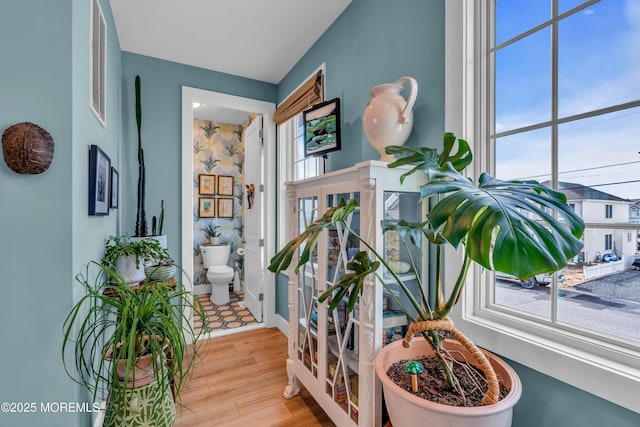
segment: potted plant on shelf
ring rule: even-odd
[[[171,284],[165,281],[148,280],[136,287],[131,287],[117,272],[106,265],[91,261],[83,273],[75,277],[84,290],[84,296],[76,303],[65,320],[62,352],[65,369],[68,375],[91,392],[95,402],[102,390],[108,395],[104,426],[138,425],[171,426],[175,418],[174,398],[177,402],[198,354],[197,342],[201,333],[195,333],[184,313],[185,309],[193,311],[194,317],[204,319],[204,314],[196,299],[193,303],[192,296],[180,283]],[[75,357],[72,370],[65,358],[65,354],[72,350]],[[91,280],[90,274],[97,270],[96,278]]]
[[[212,224],[214,223],[209,223],[204,227],[200,229],[205,233],[205,237],[207,238],[211,245],[216,245],[220,244],[220,239],[221,233],[218,231],[220,227],[217,225]]]
[[[430,304],[412,258],[410,264],[420,283],[414,295],[381,254],[349,226],[347,219],[356,207],[356,200],[343,201],[309,226],[272,258],[269,270],[277,274],[289,267],[299,249],[295,272],[309,261],[323,231],[338,222],[367,249],[357,253],[347,265],[349,271],[333,286],[319,296],[320,303],[330,299],[329,310],[334,310],[343,299],[348,297],[347,310],[354,310],[358,296],[362,294],[366,275],[373,274],[412,321],[404,340],[387,345],[376,355],[376,372],[383,384],[388,411],[394,427],[413,426],[418,419],[424,419],[434,426],[510,426],[513,407],[520,397],[520,383],[514,371],[496,356],[480,350],[454,326],[448,315],[460,298],[470,265],[474,262],[489,270],[503,272],[524,280],[537,274],[557,271],[582,249],[580,238],[584,230],[584,223],[567,205],[565,195],[531,180],[498,180],[483,172],[476,184],[461,173],[473,161],[469,143],[445,132],[442,154],[431,148],[387,147],[387,153],[401,156],[388,167],[413,166],[410,170],[401,176],[401,183],[409,174],[425,172],[429,181],[421,187],[421,198],[431,198],[433,206],[423,222],[413,224],[403,219],[381,222],[383,233],[393,230],[399,233],[403,245],[418,244],[423,237],[436,247],[436,281],[429,284],[429,293],[436,303]],[[451,406],[420,398],[392,382],[386,372],[393,363],[425,354],[435,359],[444,387],[458,393],[461,406],[471,404],[466,391],[462,389],[457,368],[468,362],[482,370],[486,379],[471,378],[474,384],[484,383],[481,388],[481,406],[471,407]],[[441,278],[445,244],[460,250],[463,259],[455,283],[449,284],[447,299]],[[400,290],[410,301],[410,307],[405,306],[385,282],[378,270],[381,264],[391,276]],[[500,380],[510,389],[500,401]],[[425,339],[411,344],[414,334]],[[420,375],[414,373],[420,383]],[[462,372],[473,372],[463,368]]]
[[[103,264],[116,271],[128,284],[135,284],[145,280],[145,263],[156,264],[160,261],[164,260],[169,257],[167,251],[161,247],[158,241],[151,239],[132,239],[125,235],[120,237],[110,236],[105,246],[105,254],[102,260]]]

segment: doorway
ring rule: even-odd
[[[229,245],[230,259],[227,265],[240,273],[244,272],[243,282],[238,289],[239,275],[235,275],[229,290],[231,298],[237,300],[239,295],[233,291],[240,290],[240,298],[250,297],[242,308],[250,309],[258,322],[227,329],[215,329],[204,336],[220,336],[266,326],[271,328],[275,320],[275,278],[266,272],[266,261],[273,256],[275,234],[272,227],[265,227],[275,221],[275,125],[272,120],[275,104],[262,101],[182,86],[182,248],[181,253],[185,288],[194,296],[204,290],[199,284],[210,284],[202,267],[200,245],[204,244],[205,233],[200,230],[206,228],[222,231],[222,243]],[[235,152],[233,140],[242,140],[243,153]],[[249,160],[254,175],[246,176],[245,160]],[[244,134],[249,128],[254,135],[249,146]],[[245,269],[244,256],[251,257],[252,270]],[[254,195],[249,208],[248,192],[252,185]],[[260,164],[264,172],[255,176],[256,164]],[[207,139],[203,147],[197,140],[202,138],[203,131]],[[185,311],[185,316],[193,323],[193,313]],[[255,130],[258,120],[262,125],[262,130]],[[205,110],[210,110],[211,117],[207,117]],[[219,130],[221,135],[214,135]]]

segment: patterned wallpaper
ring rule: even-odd
[[[235,251],[242,239],[243,229],[243,207],[242,202],[244,183],[244,142],[242,136],[243,128],[250,123],[249,119],[242,125],[234,125],[202,120],[194,120],[193,160],[194,164],[193,189],[193,225],[194,285],[205,283],[206,275],[202,262],[200,247],[207,239],[203,229],[210,224],[218,226],[218,230],[221,234],[221,242],[230,243],[232,253],[228,265],[235,267],[237,260],[242,267],[241,260],[238,260]],[[217,175],[232,176],[234,181],[233,190],[233,196],[199,195],[199,174],[210,174]],[[219,197],[233,197],[233,218],[218,218],[216,213],[216,218],[199,218],[199,204],[200,198],[213,199],[216,206]]]

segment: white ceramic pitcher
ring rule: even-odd
[[[380,160],[389,162],[395,160],[394,156],[385,153],[385,147],[391,145],[403,145],[411,133],[413,122],[413,107],[417,96],[418,86],[416,80],[411,77],[405,76],[392,83],[378,85],[371,90],[372,97],[364,110],[363,119],[363,126],[366,137],[372,145],[381,155]],[[405,81],[409,83],[409,97],[405,100],[401,95]]]

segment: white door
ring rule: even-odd
[[[244,301],[246,306],[251,312],[258,322],[262,322],[263,315],[262,306],[265,271],[263,228],[264,230],[263,194],[261,190],[264,182],[263,167],[263,147],[262,126],[263,118],[261,114],[245,129],[245,169],[244,178],[245,184],[243,201],[244,211],[244,235],[245,245],[244,268],[244,284],[245,288]],[[247,186],[252,187],[254,192],[252,204],[249,206],[248,194],[250,190]]]

